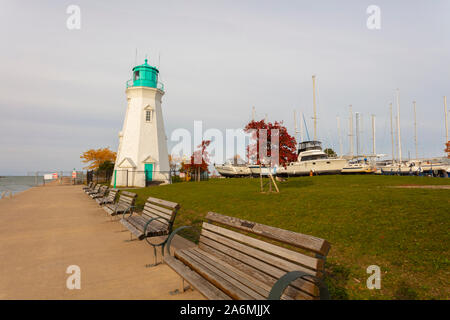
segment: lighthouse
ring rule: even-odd
[[[145,187],[153,181],[164,182],[169,182],[169,163],[167,145],[162,112],[161,101],[164,91],[164,85],[158,81],[159,70],[155,67],[148,64],[149,60],[145,59],[145,63],[132,68],[132,79],[126,82],[127,107],[122,130],[119,134],[119,145],[111,184],[115,187],[124,186]]]

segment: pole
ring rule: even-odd
[[[448,121],[447,112],[448,114],[447,107],[447,103],[446,96],[444,96],[444,105],[445,121],[446,138],[446,144],[449,140],[448,133]]]
[[[342,157],[343,153],[343,146],[341,132],[340,122],[340,118],[341,117],[337,116],[337,122],[338,132],[340,153],[340,157]]]
[[[350,153],[350,154],[352,158],[354,154],[353,145],[353,120],[352,105],[350,105],[349,108],[350,115],[349,118],[349,135]]]
[[[314,116],[314,139],[316,142],[317,138],[317,125],[316,102],[315,86],[315,82],[316,76],[314,75],[312,76],[313,86],[313,98]]]
[[[364,138],[364,129],[363,127],[364,123],[363,118],[363,114],[360,113],[359,118],[359,138],[360,144],[359,148],[360,150],[360,154],[364,154],[364,145],[365,147]]]
[[[417,127],[416,110],[416,101],[413,101],[414,111],[414,131],[415,149],[415,155],[416,161],[418,158],[418,153],[417,136]]]
[[[296,111],[294,109],[294,123],[295,137],[297,141],[298,130],[297,123]]]
[[[301,113],[300,122],[300,141],[301,143],[304,139],[303,130],[303,117],[304,119],[303,113]]]
[[[398,139],[398,143],[399,161],[400,165],[402,161],[402,156],[401,139],[400,120],[400,113],[399,94],[399,89],[397,89],[397,121]]]
[[[360,114],[361,113],[357,112],[355,114],[355,118],[356,136],[356,155],[359,156],[360,154],[360,130],[359,126],[360,120]]]
[[[375,126],[375,115],[372,115],[372,132],[373,148],[373,155],[376,156],[376,140],[375,129],[376,131]]]
[[[392,162],[393,164],[395,159],[394,146],[394,141],[393,128],[393,124],[392,107],[392,103],[390,103],[390,118],[391,134],[392,150]]]
[[[262,172],[261,163],[259,164],[260,172],[260,184],[261,192],[263,192],[263,187]]]
[[[252,121],[255,121],[255,108],[256,107],[252,106]]]

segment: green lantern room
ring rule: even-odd
[[[144,64],[136,66],[132,69],[133,73],[133,78],[127,82],[127,87],[147,87],[156,88],[164,91],[164,87],[162,83],[158,81],[159,70],[155,67],[148,64],[148,60],[146,58]]]

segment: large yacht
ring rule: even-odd
[[[339,158],[331,158],[322,150],[321,141],[306,141],[299,144],[298,154],[298,158],[296,162],[292,162],[287,165],[286,168],[282,167],[277,168],[277,175],[284,176],[291,176],[310,175],[311,171],[314,174],[339,174],[346,165],[347,164],[347,160]]]

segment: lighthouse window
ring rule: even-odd
[[[146,110],[146,122],[151,122],[153,117],[153,110]]]
[[[139,71],[136,71],[134,75],[135,75],[134,81],[135,80],[139,80]]]

